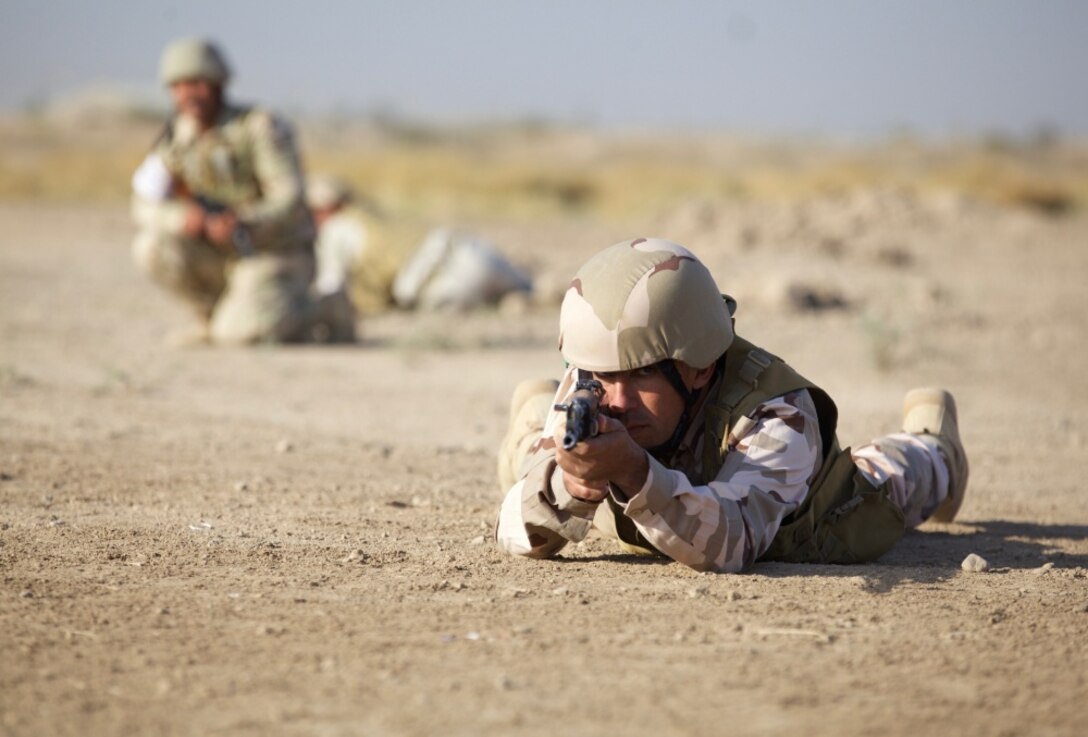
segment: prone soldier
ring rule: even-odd
[[[838,447],[836,406],[828,394],[777,357],[734,334],[735,301],[721,293],[706,267],[686,248],[662,239],[635,239],[606,248],[583,265],[565,295],[560,313],[559,348],[569,367],[560,382],[524,382],[514,391],[509,428],[499,455],[499,479],[507,488],[495,530],[498,546],[512,554],[537,558],[552,556],[596,526],[630,553],[665,556],[699,570],[737,572],[763,559],[796,562],[849,563],[874,560],[893,546],[905,530],[927,520],[952,521],[963,502],[968,474],[954,399],[945,389],[914,389],[905,396],[902,430],[853,450]],[[580,381],[597,380],[602,388],[596,435],[565,448],[565,405]]]
[[[532,286],[530,278],[506,259],[494,245],[477,235],[457,228],[443,227],[425,228],[389,217],[372,202],[357,196],[345,182],[328,175],[308,177],[306,196],[319,230],[316,245],[318,265],[317,287],[320,292],[341,283],[349,284],[353,301],[364,314],[380,312],[394,306],[404,309],[433,310],[468,310],[498,302],[510,292],[529,292]]]

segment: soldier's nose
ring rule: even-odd
[[[633,393],[627,382],[617,381],[610,388],[605,401],[615,414],[622,414],[630,410],[633,405]]]

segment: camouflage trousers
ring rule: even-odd
[[[949,474],[947,465],[939,454],[936,438],[902,432],[885,436],[852,450],[851,455],[860,472],[876,487],[888,481],[892,501],[904,512],[904,521],[907,528],[916,527],[929,518],[947,497],[949,490]]]
[[[308,291],[314,270],[313,254],[301,252],[279,254],[263,253],[243,258],[231,257],[206,241],[177,236],[154,230],[144,230],[138,233],[133,245],[133,255],[137,266],[157,283],[189,303],[207,325],[210,340],[217,343],[240,344],[264,342],[291,342],[305,340],[314,321],[316,306]]]
[[[902,432],[881,437],[851,451],[851,455],[860,472],[876,487],[888,480],[892,501],[904,512],[905,524],[908,528],[916,527],[926,520],[948,495],[949,475],[946,464],[939,453],[936,440],[929,436]],[[557,382],[525,381],[516,388],[511,404],[510,423],[499,452],[498,465],[499,482],[503,493],[516,482],[523,462],[542,432],[558,386]],[[594,519],[595,527],[615,537],[614,523],[599,514]]]

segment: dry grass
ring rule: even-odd
[[[1084,207],[1088,200],[1088,153],[1084,146],[1054,141],[1032,144],[984,141],[929,146],[911,142],[892,142],[864,148],[843,148],[815,143],[747,141],[721,136],[611,135],[583,130],[530,126],[450,131],[384,126],[312,124],[301,127],[301,137],[308,169],[339,174],[389,211],[408,216],[451,218],[480,215],[518,218],[587,213],[613,219],[656,213],[688,198],[799,199],[876,186],[896,185],[923,191],[940,189],[998,203],[1026,207],[1053,214]],[[0,199],[123,201],[129,194],[129,176],[158,132],[156,124],[140,120],[102,121],[82,127],[28,119],[0,121]]]

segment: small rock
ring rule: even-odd
[[[740,601],[743,597],[741,593],[735,590],[731,590],[726,597],[728,601]]]
[[[965,558],[961,564],[961,569],[968,572],[984,572],[989,570],[989,563],[979,555],[972,553]]]
[[[238,481],[233,486],[234,490],[238,492],[243,492],[249,489],[247,482],[243,481]]]
[[[20,593],[20,597],[23,598],[33,598],[34,595],[32,591],[28,590],[25,590]]]
[[[569,590],[565,587],[559,587],[552,590],[550,594],[558,596],[566,595]]]
[[[478,546],[484,544],[485,540],[485,537],[481,535],[473,538],[470,542],[470,545]]]
[[[358,561],[365,562],[369,557],[362,549],[356,549],[340,560],[341,563],[349,563]]]
[[[293,444],[289,440],[285,439],[280,439],[276,444],[275,448],[276,452],[283,454],[291,452],[294,448]]]
[[[1048,562],[1033,570],[1034,575],[1045,575],[1054,568],[1054,562]]]
[[[694,587],[689,589],[687,593],[689,598],[699,598],[705,596],[707,592],[707,587]]]
[[[791,284],[786,293],[787,304],[796,312],[817,312],[831,310],[846,310],[849,306],[847,299],[841,294],[833,289],[802,284]]]

